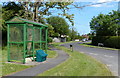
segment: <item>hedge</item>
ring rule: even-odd
[[[92,43],[92,44],[97,46],[99,42],[100,43],[103,43],[105,47],[117,48],[120,49],[120,36],[95,36],[94,38],[93,36]]]
[[[66,41],[71,41],[71,39],[72,38],[68,37],[67,36]]]
[[[104,42],[104,45],[108,47],[117,48],[119,48],[120,50],[120,37],[116,36],[112,36]]]
[[[100,43],[104,43],[108,38],[109,40],[110,36],[94,36],[92,39],[92,44],[97,46],[99,42]]]

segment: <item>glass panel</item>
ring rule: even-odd
[[[27,42],[27,53],[25,54],[30,55],[32,55],[33,49],[33,43],[31,42]]]
[[[23,40],[23,34],[24,36],[23,31],[23,26],[18,24],[13,24],[15,25],[10,25],[10,42],[22,42]]]
[[[32,39],[33,36],[32,31],[34,30],[31,28],[27,27],[27,41],[32,41],[33,37]]]
[[[35,47],[35,50],[40,50],[40,43],[34,43]]]
[[[27,46],[27,50],[26,54],[28,55],[32,55],[33,51],[33,41],[32,43],[33,39],[33,28],[28,26],[27,29],[27,44],[26,42]]]
[[[41,45],[43,51],[44,49],[45,51],[45,43],[42,43],[42,47]]]
[[[16,62],[22,62],[23,58],[23,53],[24,47],[23,49],[23,44],[19,44],[11,43],[10,46],[10,59],[15,61],[16,59]]]
[[[40,29],[36,28],[34,30],[34,41],[36,42],[40,42]]]
[[[46,29],[42,29],[42,41],[45,41],[46,37],[45,38],[46,34]]]

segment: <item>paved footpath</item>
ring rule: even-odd
[[[81,44],[83,42],[73,42],[75,43],[69,43],[61,45],[64,46],[68,48],[70,47],[70,44],[72,44],[74,49],[74,50],[78,51],[82,53],[84,53],[93,57],[105,64],[106,64],[106,65],[111,71],[115,76],[118,76],[118,67],[119,69],[118,64],[118,57],[120,54],[117,53],[119,53],[118,50],[107,50],[99,48],[94,48],[86,47],[78,44]]]
[[[35,76],[47,70],[52,68],[66,60],[69,56],[68,54],[61,50],[54,49],[54,52],[55,50],[58,54],[59,55],[55,58],[47,59],[48,60],[44,63],[42,63],[34,67],[26,69],[22,71],[15,73],[11,75],[8,76]]]

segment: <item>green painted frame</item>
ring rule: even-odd
[[[35,60],[34,56],[35,58],[35,53],[33,52],[37,52],[35,50],[35,43],[40,43],[39,46],[40,44],[40,49],[42,49],[42,43],[45,43],[45,51],[47,54],[47,37],[48,33],[47,35],[48,31],[48,26],[35,22],[27,20],[26,22],[26,19],[23,19],[19,17],[14,17],[14,18],[8,21],[6,21],[7,27],[7,41],[8,55],[8,61],[9,63],[12,59],[10,57],[10,44],[14,43],[15,44],[23,44],[24,49],[23,50],[23,58],[22,63],[25,64],[26,63],[25,58],[28,56],[32,56],[34,61]],[[23,41],[22,42],[18,42],[12,41],[11,43],[10,38],[10,26],[11,26],[14,25],[17,27],[17,26],[22,25],[23,27]],[[32,34],[33,38],[31,42],[32,42],[32,55],[28,55],[26,54],[27,50],[26,48],[27,46],[27,41],[28,43],[27,38],[27,29],[29,25],[27,24],[31,24],[34,26],[31,26],[32,30]],[[40,38],[39,42],[36,42],[34,39],[34,29],[37,28],[40,30],[40,31],[39,35],[40,33]],[[45,36],[45,41],[42,41],[42,31],[43,27],[45,30],[45,34],[44,32]],[[14,19],[18,19],[23,21],[22,22],[20,21],[10,21]]]

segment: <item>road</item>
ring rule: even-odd
[[[114,76],[118,76],[118,50],[107,50],[99,48],[94,48],[86,47],[78,44],[81,44],[83,42],[73,42],[75,43],[70,43],[62,44],[62,46],[64,46],[68,48],[70,48],[70,44],[73,45],[73,50],[80,51],[78,52],[84,53],[93,57],[104,64],[106,64],[106,65],[114,75]]]

